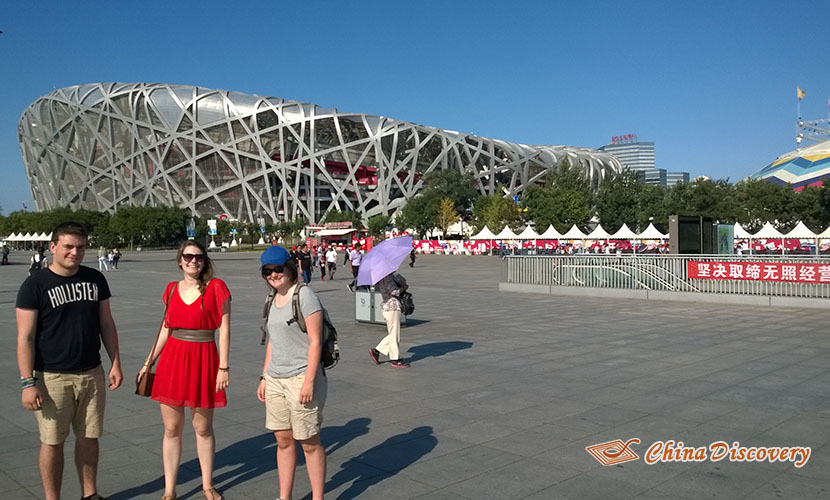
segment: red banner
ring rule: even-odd
[[[744,280],[810,283],[830,283],[830,264],[792,263],[758,262],[730,262],[708,261],[687,261],[687,276],[693,279]]]

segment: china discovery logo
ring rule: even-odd
[[[808,462],[811,455],[811,447],[796,446],[790,447],[744,446],[738,441],[730,442],[716,441],[706,446],[688,446],[682,441],[667,440],[653,442],[645,452],[644,462],[649,465],[676,462],[686,463],[727,460],[731,462],[790,462],[797,468],[801,468]],[[619,439],[586,447],[586,451],[604,466],[609,466],[640,459],[639,455],[630,448],[632,444],[640,444],[640,438],[632,438],[625,442]]]
[[[638,460],[640,457],[634,451],[630,449],[630,444],[639,444],[641,439],[633,438],[624,443],[619,439],[586,447],[586,450],[596,459],[605,466],[609,466],[634,460]]]

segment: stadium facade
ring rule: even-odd
[[[763,179],[780,185],[791,184],[796,191],[800,191],[809,186],[821,186],[826,179],[830,179],[830,141],[824,141],[780,156],[770,164],[749,176],[749,179]]]
[[[429,127],[379,116],[341,112],[307,103],[191,86],[144,83],[99,83],[62,88],[38,99],[25,110],[19,121],[18,136],[36,210],[67,207],[113,212],[120,206],[177,206],[189,209],[196,216],[226,215],[243,221],[307,219],[312,223],[320,222],[329,210],[357,211],[364,219],[376,214],[394,214],[424,186],[424,175],[439,169],[455,169],[473,174],[479,193],[513,196],[532,183],[540,182],[565,159],[582,167],[594,187],[623,167],[612,154],[584,148],[561,146],[529,146]]]

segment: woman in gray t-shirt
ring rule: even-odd
[[[266,428],[274,432],[277,443],[277,464],[281,498],[291,498],[296,466],[296,442],[299,441],[303,449],[313,496],[322,498],[325,486],[326,454],[319,437],[327,389],[326,379],[320,362],[322,343],[322,308],[319,298],[310,288],[299,284],[297,264],[283,247],[271,246],[261,256],[261,274],[276,293],[268,314],[267,329],[269,340],[266,350],[263,372],[257,391],[258,399],[266,404]],[[299,293],[300,314],[305,318],[307,333],[303,333],[293,316],[293,296],[297,286],[301,286]]]

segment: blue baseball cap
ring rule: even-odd
[[[284,248],[280,246],[271,246],[262,253],[260,258],[261,262],[261,266],[270,265],[284,265],[291,257],[288,251]]]

